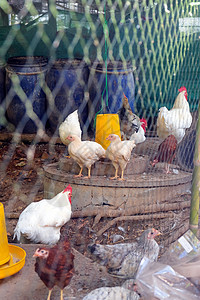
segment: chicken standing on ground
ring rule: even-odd
[[[91,176],[91,166],[102,157],[105,157],[105,149],[99,144],[95,142],[91,141],[81,141],[81,139],[77,136],[73,135],[69,135],[67,138],[69,142],[68,149],[68,151],[72,159],[74,159],[80,167],[81,168],[79,174],[74,176],[77,177],[81,177],[82,175],[82,171],[84,166],[86,166],[88,170],[88,176],[84,177],[86,178],[90,178]]]
[[[110,134],[106,139],[111,141],[111,142],[109,146],[106,150],[106,157],[111,160],[113,165],[115,169],[115,176],[110,178],[111,179],[117,179],[118,177],[118,172],[119,166],[121,169],[121,178],[118,180],[124,180],[124,171],[130,159],[132,150],[136,146],[134,140],[130,141],[121,141],[120,137],[118,135],[114,134]]]
[[[126,280],[125,282],[122,286],[108,287],[104,287],[98,288],[92,291],[82,299],[85,300],[123,300],[121,299],[128,300],[139,300],[140,298],[140,296],[134,291],[135,285],[132,284],[130,289],[130,285],[129,283],[128,285]]]
[[[157,154],[155,156],[152,163],[152,166],[154,166],[159,162],[165,162],[165,169],[166,173],[170,173],[169,166],[173,161],[174,157],[175,159],[177,145],[177,141],[174,135],[170,135],[159,145]]]
[[[58,243],[58,244],[51,248],[38,248],[33,256],[36,257],[35,271],[46,286],[49,290],[49,292],[47,300],[50,300],[52,289],[56,284],[61,290],[61,295],[60,299],[63,300],[63,289],[69,284],[74,272],[74,256],[72,253],[71,247],[69,241],[62,241]]]
[[[18,222],[14,231],[14,235],[13,240],[16,235],[19,242],[20,240],[21,234],[26,238],[36,243],[52,244],[56,244],[60,238],[60,230],[62,226],[70,220],[71,216],[71,201],[72,189],[69,184],[66,189],[61,192],[51,199],[50,200],[44,199],[38,202],[33,202],[25,208],[23,212],[20,215]]]
[[[169,110],[165,107],[161,107],[159,111],[157,122],[157,134],[159,138],[164,139],[168,137],[170,135],[174,135],[177,140],[179,144],[183,138],[185,134],[185,130],[191,126],[192,120],[192,114],[191,116],[189,105],[187,101],[187,91],[185,87],[181,87],[179,90],[179,94],[177,97],[171,110]]]
[[[159,247],[157,243],[154,239],[156,236],[161,235],[159,231],[153,228],[144,231],[142,235],[139,237],[137,242],[131,243],[123,243],[112,245],[106,245],[94,244],[88,246],[91,253],[100,261],[102,265],[106,266],[108,272],[114,275],[119,276],[126,278],[132,278],[135,276],[142,258],[145,256],[151,260],[156,261],[158,257],[159,251]]]
[[[59,128],[59,132],[60,138],[63,144],[67,145],[69,144],[69,140],[65,139],[70,135],[77,135],[80,139],[82,134],[82,133],[79,121],[78,114],[78,110],[75,110],[74,112],[67,116],[67,117],[64,122],[62,122]]]

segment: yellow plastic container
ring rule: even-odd
[[[100,144],[101,144],[104,149],[106,150],[110,144],[110,141],[106,140],[106,139],[109,135],[110,134],[117,134],[121,139],[120,128],[119,118],[118,114],[98,114],[96,120],[96,128],[95,141]]]
[[[9,247],[9,251],[11,255],[11,259],[5,264],[1,266],[0,267],[0,279],[2,279],[12,275],[16,273],[22,269],[25,263],[26,252],[21,248],[17,246],[9,244],[8,247]]]
[[[0,203],[0,266],[6,263],[10,260],[10,254],[8,244],[7,234],[6,227],[4,211],[4,208],[2,203]]]

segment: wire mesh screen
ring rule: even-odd
[[[64,291],[64,295],[81,299],[93,289],[108,286],[117,286],[121,288],[127,278],[134,278],[138,265],[133,270],[132,255],[123,267],[111,263],[104,272],[94,268],[86,258],[94,260],[92,244],[113,245],[133,243],[148,228],[155,228],[163,234],[156,238],[160,247],[159,258],[163,255],[172,243],[189,229],[192,174],[194,166],[197,114],[200,90],[199,49],[200,33],[199,2],[173,0],[169,1],[99,1],[79,0],[75,1],[37,0],[27,1],[1,0],[0,5],[0,160],[1,193],[0,198],[4,208],[9,243],[32,243],[32,256],[36,249],[36,243],[51,245],[68,238],[75,252],[75,268],[77,272],[73,277],[70,284]],[[59,204],[54,209],[47,210],[48,202],[41,204],[41,199],[52,199],[70,185],[72,189],[71,217],[62,215],[63,206]],[[45,286],[40,295],[38,291],[39,280],[35,273],[30,287],[34,288],[33,300],[46,295]],[[43,238],[39,228],[37,234],[26,228],[31,224],[32,215],[37,216],[32,227],[44,227],[52,229]],[[21,214],[32,203],[37,203],[24,219],[24,223],[15,229]],[[33,293],[25,288],[23,292],[17,289],[17,299]],[[110,299],[101,293],[98,299]],[[118,291],[108,291],[108,296],[114,294]],[[4,295],[11,296],[13,288]],[[134,293],[133,285],[128,291]],[[198,216],[198,208],[193,215]]]

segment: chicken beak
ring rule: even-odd
[[[33,256],[34,257],[39,257],[39,255],[35,252]]]
[[[38,248],[37,248],[33,256],[34,257],[39,257],[38,253],[36,252],[40,249]]]
[[[163,235],[162,234],[160,231],[156,230],[155,231],[155,236]]]

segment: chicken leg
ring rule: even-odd
[[[166,163],[165,165],[165,169],[166,173],[167,174],[171,173],[170,169],[169,164]]]
[[[88,176],[83,177],[86,178],[88,178],[88,180],[91,176],[91,167],[88,167]]]
[[[63,297],[63,289],[61,289],[60,300],[61,300],[65,299]]]
[[[123,176],[124,176],[124,170],[122,170],[121,174],[121,178],[118,179],[121,181],[125,180]]]
[[[119,177],[118,174],[118,166],[114,166],[115,168],[115,176],[114,177],[110,177],[111,180],[117,179]]]
[[[49,289],[49,291],[48,295],[47,300],[50,300],[51,295],[52,291],[52,289]]]
[[[77,177],[75,178],[83,176],[82,174],[83,168],[82,166],[78,175],[74,175],[74,177]]]

